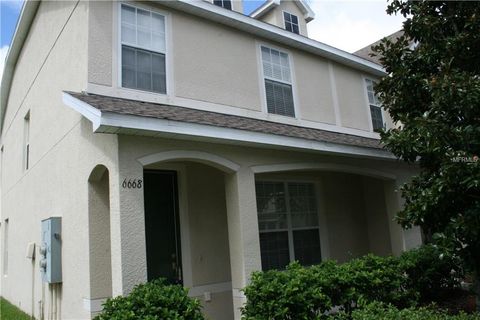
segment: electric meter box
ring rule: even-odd
[[[51,217],[41,221],[42,230],[42,238],[40,248],[40,259],[39,263],[43,282],[52,283],[58,283],[62,282],[61,251],[61,217]]]

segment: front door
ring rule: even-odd
[[[145,228],[147,261],[147,269],[148,281],[160,278],[165,278],[172,283],[182,283],[180,232],[178,212],[178,200],[177,173],[173,171],[145,170],[144,175]]]

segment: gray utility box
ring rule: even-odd
[[[52,217],[42,221],[42,237],[40,249],[40,269],[43,282],[52,283],[58,283],[62,282],[61,249],[61,217]]]

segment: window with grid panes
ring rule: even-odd
[[[366,79],[366,89],[368,97],[370,112],[371,113],[372,125],[374,130],[378,130],[384,128],[384,124],[381,107],[381,104],[377,96],[374,91],[374,88],[375,82],[369,79]]]
[[[229,10],[232,10],[232,5],[231,0],[214,0],[214,4],[218,6],[222,7]]]
[[[260,245],[263,270],[278,269],[283,269],[292,261],[297,260],[303,265],[309,265],[321,263],[321,255],[318,216],[315,188],[314,183],[292,182],[258,181],[256,185],[256,191]]]
[[[291,14],[287,12],[283,12],[284,18],[284,22],[285,28],[286,30],[294,33],[299,34],[299,30],[298,17],[295,15]]]
[[[295,116],[290,66],[288,54],[280,51],[263,46],[261,46],[262,63],[265,87],[267,110],[270,113],[293,117]]]
[[[166,69],[165,56],[166,52],[165,29],[165,17],[155,12],[127,5],[121,4],[121,83],[122,87],[166,94]]]

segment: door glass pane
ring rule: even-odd
[[[147,261],[147,276],[149,281],[162,277],[173,283],[181,283],[182,276],[181,271],[181,253],[180,232],[178,214],[178,202],[176,173],[169,171],[144,171],[144,187],[145,233]]]
[[[321,262],[321,252],[319,234],[319,229],[313,229],[311,230],[305,230],[293,231],[293,240],[294,244],[295,260],[297,260],[303,265],[310,265],[317,264]]]
[[[284,184],[280,182],[256,182],[256,193],[258,216],[259,230],[275,230],[288,228],[287,227],[286,208]]]
[[[260,233],[260,244],[261,252],[262,268],[263,270],[278,269],[285,269],[289,262],[289,255],[288,236],[288,232],[269,232],[265,233]]]

